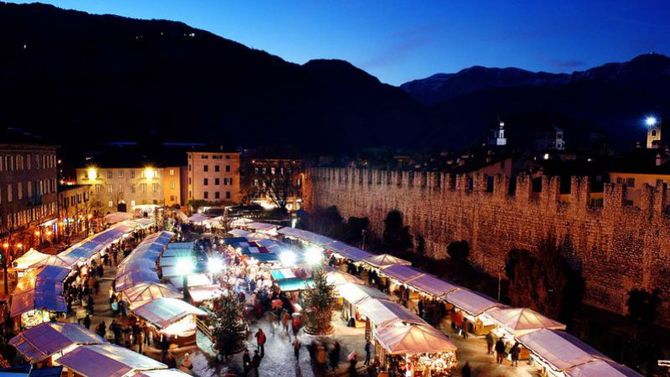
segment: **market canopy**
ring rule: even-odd
[[[131,213],[125,212],[115,212],[104,216],[103,221],[108,224],[114,224],[127,220],[131,219],[135,216]]]
[[[161,281],[155,271],[147,270],[133,270],[116,277],[115,282],[115,290],[119,292],[135,286],[141,283],[158,283]]]
[[[601,360],[607,360],[607,357],[577,338],[565,332],[552,330],[543,329],[519,337],[516,339],[534,354],[544,361],[557,371],[563,371],[574,366],[581,365],[592,361]]]
[[[47,266],[47,265],[63,267],[70,267],[72,264],[64,259],[57,255],[50,255],[45,259],[30,267],[32,268],[36,268],[42,266]]]
[[[525,308],[495,308],[486,312],[485,315],[491,318],[492,321],[515,336],[519,336],[541,329],[565,330],[566,326],[563,324],[546,317],[535,311]]]
[[[327,245],[324,245],[323,247],[339,255],[344,258],[348,259],[354,262],[358,262],[370,257],[374,256],[374,254],[368,252],[358,248],[349,245],[339,241],[335,241]]]
[[[232,221],[231,220],[230,226],[234,228],[234,227],[238,227],[243,226],[250,223],[254,222],[253,220],[246,218],[239,218]]]
[[[209,217],[205,215],[200,213],[197,213],[193,215],[189,217],[188,216],[188,221],[192,223],[201,223],[209,219]]]
[[[394,256],[389,254],[380,254],[376,255],[363,259],[362,262],[377,268],[381,268],[392,265],[411,265],[411,262]]]
[[[67,312],[67,306],[63,296],[63,281],[71,271],[68,267],[46,266],[36,270],[32,270],[20,279],[12,295],[12,301],[10,315],[14,317],[29,311],[41,309],[58,312]]]
[[[33,327],[22,332],[10,340],[9,343],[20,352],[25,359],[31,363],[37,363],[66,348],[74,344],[100,344],[107,343],[104,339],[89,331],[79,324],[69,323],[47,322]]]
[[[49,258],[49,255],[40,252],[32,248],[24,254],[12,262],[13,268],[19,270],[24,270],[35,266],[39,264],[48,258]]]
[[[159,370],[143,371],[136,374],[131,377],[187,377],[192,376],[177,369],[161,369]]]
[[[328,237],[315,233],[301,229],[293,228],[289,227],[285,227],[278,230],[278,233],[285,236],[291,238],[295,238],[307,242],[318,245],[325,248],[329,244],[330,244],[336,241]]]
[[[188,292],[190,297],[193,302],[198,303],[203,301],[210,300],[223,296],[225,293],[219,285],[211,285],[207,286],[200,286],[189,288]]]
[[[228,233],[235,237],[244,237],[251,233],[251,232],[241,229],[232,229],[228,231]]]
[[[390,354],[417,354],[430,353],[455,352],[457,348],[443,333],[430,326],[424,325],[401,325],[395,326],[391,325],[377,330],[375,333],[375,337],[382,347]]]
[[[340,297],[352,304],[357,304],[366,299],[371,298],[384,299],[388,297],[378,290],[371,287],[366,286],[353,283],[347,283],[336,287],[336,290]]]
[[[441,279],[429,274],[425,274],[417,277],[413,279],[407,283],[408,286],[414,289],[436,297],[441,297],[448,293],[459,289],[459,287]]]
[[[341,285],[350,283],[362,285],[364,281],[350,274],[337,270],[333,269],[333,270],[326,272],[326,279],[328,283],[337,287]]]
[[[145,319],[160,328],[165,328],[172,324],[189,315],[203,316],[207,316],[208,313],[196,307],[176,298],[157,298],[138,307],[132,310],[134,314]]]
[[[463,288],[458,289],[450,292],[445,297],[446,301],[458,308],[473,316],[477,316],[490,309],[496,307],[503,307],[504,305],[485,295]]]
[[[300,291],[310,289],[313,285],[313,281],[311,278],[307,279],[295,278],[286,279],[279,281],[276,283],[280,290],[284,292]]]
[[[379,327],[384,326],[396,321],[399,321],[407,323],[424,324],[425,322],[418,316],[402,306],[389,300],[372,298],[374,299],[362,300],[357,306],[358,311],[368,318],[375,326]]]
[[[88,345],[80,346],[62,356],[58,359],[58,363],[66,367],[83,376],[95,376],[120,377],[132,372],[146,370],[163,369],[167,369],[167,365],[123,347],[109,344],[101,344],[99,345]]]
[[[565,372],[568,377],[599,377],[603,376],[612,377],[642,377],[642,375],[627,367],[610,360],[596,360],[570,368]]]
[[[188,287],[192,287],[212,285],[213,283],[211,279],[206,274],[202,273],[193,273],[188,275],[187,280]],[[181,290],[183,287],[183,277],[179,276],[174,276],[169,278],[169,283],[176,288]]]
[[[406,265],[391,265],[382,269],[381,273],[386,276],[402,283],[407,283],[425,274],[424,272],[416,268],[411,267]]]
[[[164,284],[152,282],[142,282],[124,290],[123,293],[126,299],[131,306],[138,306],[158,298],[167,297],[175,298],[180,296],[179,292]]]

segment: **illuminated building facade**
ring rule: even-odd
[[[187,152],[187,201],[196,200],[203,200],[212,202],[231,203],[240,203],[242,196],[240,185],[240,154],[236,152],[206,152]]]

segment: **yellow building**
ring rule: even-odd
[[[187,196],[187,201],[196,200],[202,200],[214,202],[231,203],[240,203],[242,196],[240,185],[240,154],[236,152],[206,152],[187,152],[187,170],[186,174],[188,191]]]
[[[658,169],[658,172],[646,172],[642,173],[638,172],[626,172],[622,171],[609,173],[610,182],[624,184],[626,187],[626,199],[634,205],[639,205],[641,189],[645,184],[655,187],[660,181],[670,185],[670,171]]]
[[[92,195],[94,204],[102,213],[120,211],[124,212],[130,210],[137,205],[150,204],[165,205],[169,206],[182,204],[181,191],[181,168],[177,166],[165,167],[142,166],[138,167],[106,167],[91,166],[84,168],[76,169],[77,184],[83,184],[92,185]]]

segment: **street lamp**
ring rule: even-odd
[[[289,250],[284,250],[286,251],[281,252],[279,256],[280,263],[285,267],[291,267],[295,265],[297,259],[296,255],[293,251]]]
[[[224,263],[222,259],[218,257],[213,257],[208,259],[208,271],[212,274],[216,274],[220,273],[223,269],[224,267]]]
[[[649,127],[653,127],[656,126],[657,122],[658,122],[656,117],[652,116],[647,116],[645,120],[645,124]]]
[[[317,247],[310,247],[304,252],[305,261],[308,265],[313,266],[317,266],[322,263],[323,259],[323,255],[321,249]]]

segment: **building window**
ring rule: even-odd
[[[207,155],[201,155],[201,159],[207,159],[210,157]]]
[[[203,171],[206,172],[208,172],[208,165],[204,165],[203,167]]]
[[[188,180],[188,184],[191,185],[192,183],[191,177],[189,177]]]
[[[131,200],[131,208],[136,206],[136,204],[135,200]]]
[[[28,154],[26,156],[27,169],[30,170],[31,168],[31,156],[32,155]]]
[[[230,199],[231,197],[230,191],[226,191],[226,199]]]
[[[215,172],[219,172],[220,170],[220,165],[215,165],[214,168]]]
[[[109,200],[111,201],[108,201],[108,205],[110,209],[111,208],[115,205],[113,205],[113,201]]]
[[[230,172],[231,171],[230,166],[231,165],[226,165],[225,171],[228,172]]]
[[[170,176],[174,176],[175,174],[175,173],[174,169],[169,169],[169,174]]]
[[[108,193],[113,193],[113,186],[114,185],[110,184],[108,186],[107,184],[107,189]]]
[[[158,183],[153,183],[152,186],[152,190],[154,193],[158,192]]]
[[[188,170],[190,173],[191,169],[191,164],[189,164],[188,166]]]
[[[131,193],[135,193],[136,189],[136,185],[135,184],[131,184],[130,188],[131,192]]]
[[[13,199],[12,194],[12,186],[11,184],[7,184],[7,202],[10,203],[11,203]]]
[[[629,187],[635,187],[635,178],[626,178],[626,186]]]
[[[220,199],[220,192],[216,191],[218,192],[215,192],[215,199]]]
[[[206,191],[202,194],[204,195],[204,199],[208,199],[208,192]]]
[[[108,171],[107,173],[107,177],[108,179],[112,179],[113,177],[113,173],[112,171]]]
[[[227,159],[230,159],[230,155],[225,155],[226,160]]]
[[[119,178],[123,178],[123,174],[124,175],[122,170],[118,171],[118,176]]]
[[[171,181],[170,185],[170,189],[174,190],[176,187],[176,185],[174,181]]]
[[[33,182],[29,181],[27,183],[27,196],[28,198],[32,198],[32,183]]]
[[[204,178],[203,181],[203,185],[206,186],[208,185],[208,178]]]
[[[141,183],[140,185],[140,189],[141,193],[146,193],[146,183]]]
[[[220,184],[220,180],[219,178],[215,178],[215,182],[214,183],[215,185],[219,185]],[[224,179],[225,181],[225,178]]]

